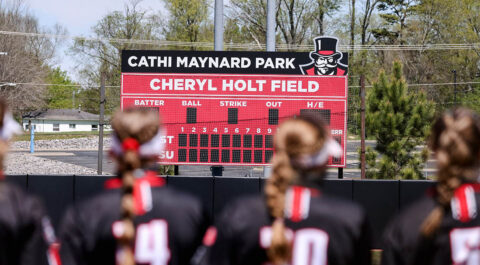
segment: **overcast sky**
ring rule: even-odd
[[[87,36],[91,35],[91,28],[105,15],[113,11],[120,11],[124,9],[125,0],[25,0],[31,13],[39,19],[40,25],[50,28],[57,23],[67,29],[69,35],[80,35]],[[70,76],[76,79],[75,72],[75,66],[72,59],[65,55],[66,48],[72,42],[66,42],[58,53],[58,62],[62,69],[68,71]],[[163,6],[162,0],[143,0],[139,6],[147,10],[161,10]]]

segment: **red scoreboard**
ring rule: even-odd
[[[309,53],[226,52],[149,51],[122,51],[122,73],[121,104],[122,108],[134,106],[148,108],[158,111],[166,130],[165,140],[166,150],[160,158],[161,163],[168,164],[221,165],[268,165],[273,153],[273,138],[279,123],[288,118],[306,112],[311,112],[322,117],[329,126],[332,135],[341,145],[344,150],[344,156],[329,159],[329,167],[345,167],[347,92],[347,75],[303,75],[302,68],[314,65]],[[343,54],[336,66],[344,70],[346,74],[347,55]]]

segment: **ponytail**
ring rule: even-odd
[[[444,182],[439,183],[437,187],[437,199],[438,205],[430,213],[427,217],[422,224],[421,229],[422,235],[428,238],[432,236],[439,227],[443,218],[445,214],[446,208],[448,208],[455,191],[461,184],[460,178],[452,178]]]
[[[135,260],[131,244],[134,240],[135,236],[135,228],[133,220],[135,215],[134,212],[135,210],[133,200],[133,187],[135,180],[133,174],[126,173],[122,177],[122,188],[121,207],[121,211],[123,226],[123,233],[118,239],[118,248],[119,250],[118,255],[122,255],[116,259],[118,263],[119,261],[119,265],[135,265]]]
[[[438,204],[429,214],[422,224],[421,229],[421,234],[426,237],[431,237],[440,226],[446,211],[450,208],[450,202],[455,194],[455,190],[461,186],[463,182],[469,181],[472,182],[476,181],[479,165],[480,141],[480,119],[475,113],[468,109],[460,108],[452,112],[448,112],[438,119],[433,125],[429,145],[436,155],[438,171],[438,183],[436,187],[436,200]]]
[[[119,260],[121,265],[135,265],[135,260],[131,244],[134,240],[135,236],[135,228],[134,223],[135,211],[133,197],[133,189],[135,181],[134,170],[141,166],[139,155],[133,151],[126,151],[123,157],[123,165],[126,169],[121,173],[122,183],[121,212],[124,232],[120,238],[118,239],[120,252],[122,256]]]
[[[291,244],[287,239],[285,235],[285,226],[283,221],[285,202],[285,195],[288,188],[291,184],[296,175],[295,172],[290,164],[290,160],[286,152],[279,150],[272,159],[272,176],[267,181],[265,188],[265,192],[266,204],[270,214],[274,219],[272,226],[272,237],[271,244],[267,252],[268,257],[273,264],[282,264],[289,260],[291,255]]]
[[[135,236],[135,227],[134,223],[135,211],[133,192],[136,177],[135,171],[143,168],[152,161],[152,157],[142,157],[139,153],[139,149],[140,145],[150,140],[157,134],[160,124],[158,115],[153,112],[142,109],[128,109],[123,112],[117,112],[112,121],[112,126],[116,136],[121,143],[122,152],[114,156],[118,163],[118,173],[122,183],[121,206],[121,211],[122,233],[117,238],[118,242],[117,263],[123,265],[135,265],[135,259],[132,247]]]
[[[272,175],[267,179],[264,191],[265,195],[265,200],[268,211],[273,220],[272,227],[272,235],[270,247],[267,250],[267,255],[270,261],[275,265],[285,264],[290,261],[292,253],[292,244],[286,236],[286,228],[283,218],[284,216],[286,192],[291,185],[299,181],[302,174],[306,172],[300,165],[292,164],[293,159],[297,158],[303,155],[316,153],[322,147],[325,142],[326,132],[322,122],[308,116],[304,117],[301,116],[296,119],[292,119],[285,122],[279,127],[279,131],[275,136],[274,140],[275,154],[272,160]]]

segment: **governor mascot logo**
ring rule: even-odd
[[[341,52],[337,51],[337,47],[338,39],[331,37],[318,37],[314,39],[315,49],[314,51],[310,52],[311,63],[303,65],[299,65],[304,75],[312,75],[335,76],[342,76],[347,75],[347,71],[348,69],[347,65],[341,64],[340,62],[343,56]]]

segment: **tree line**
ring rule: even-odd
[[[402,125],[401,121],[408,121],[404,116],[393,117],[389,124],[397,131],[408,131],[407,139],[424,138],[427,130],[419,120],[427,122],[438,112],[456,105],[464,105],[479,111],[480,53],[480,1],[473,0],[276,0],[276,43],[288,51],[308,51],[297,48],[302,45],[312,45],[312,38],[321,35],[337,36],[343,45],[400,45],[405,48],[411,45],[422,45],[414,49],[393,48],[349,50],[349,123],[350,133],[359,134],[360,99],[359,94],[360,76],[364,76],[367,84],[367,109],[372,117],[367,124],[367,133],[372,137],[380,135],[378,125],[386,134],[390,131],[380,119],[388,110],[409,112],[414,119]],[[183,42],[178,45],[139,44],[134,42],[92,41],[77,38],[68,48],[68,54],[77,60],[79,81],[72,81],[68,73],[52,66],[60,40],[53,38],[33,38],[13,36],[0,36],[0,51],[7,51],[9,56],[0,56],[0,79],[18,83],[15,87],[0,84],[0,95],[6,97],[17,112],[41,108],[77,108],[94,113],[99,111],[99,94],[100,72],[106,76],[106,112],[111,114],[120,104],[120,51],[127,49],[177,49],[200,50],[212,49],[198,44],[213,41],[213,12],[214,0],[157,0],[164,3],[164,10],[147,10],[141,7],[141,0],[130,0],[125,2],[123,10],[113,11],[102,17],[92,28],[90,37],[98,39],[150,40]],[[224,44],[248,44],[249,50],[263,50],[266,37],[266,0],[230,0],[224,9]],[[0,30],[60,34],[67,32],[61,26],[42,28],[26,8],[22,0],[0,0]],[[422,159],[408,155],[396,159],[415,166],[413,172],[401,173],[410,176],[419,174],[418,165]],[[418,143],[397,143],[391,139],[384,144],[394,149],[404,145],[411,149]],[[453,49],[455,44],[478,44],[466,49]],[[393,85],[388,85],[388,79],[382,71],[392,72]],[[58,84],[50,86],[35,86],[27,83],[39,83]],[[406,104],[427,104],[423,110]],[[374,167],[376,154],[370,153],[370,164]],[[395,94],[387,95],[381,92],[387,87]],[[454,69],[457,76],[458,87],[453,85]],[[396,93],[405,95],[394,100]],[[420,125],[422,133],[413,130]],[[390,102],[391,106],[382,106],[383,102]],[[404,82],[401,86],[395,85],[398,80]],[[234,51],[240,48],[227,48]],[[396,64],[398,60],[403,66]]]
[[[473,0],[450,1],[446,0],[276,0],[276,42],[285,46],[288,51],[299,51],[298,45],[311,44],[314,37],[320,35],[331,35],[339,37],[343,44],[376,45],[382,44],[395,45],[424,45],[470,43],[480,43],[480,19],[477,14],[480,10],[480,2]],[[142,10],[139,6],[140,0],[127,2],[123,11],[112,12],[100,20],[92,30],[95,38],[111,38],[179,41],[196,43],[213,41],[213,0],[158,0],[164,2],[166,9],[161,12]],[[358,108],[358,95],[359,75],[365,75],[368,84],[372,84],[376,79],[381,69],[391,70],[393,61],[398,60],[403,63],[407,84],[453,83],[453,69],[457,72],[457,80],[463,82],[472,82],[479,81],[480,71],[480,47],[472,49],[458,50],[443,49],[439,50],[424,49],[414,50],[374,50],[350,51],[349,84],[354,87],[350,90],[351,100],[351,120],[356,119],[355,113]],[[120,51],[124,49],[188,49],[192,50],[205,49],[197,46],[167,46],[107,43],[76,41],[69,51],[85,64],[82,72],[87,80],[98,84],[98,74],[102,68],[107,74],[107,85],[119,86],[120,62]],[[229,44],[253,44],[251,50],[261,50],[265,42],[266,30],[266,0],[231,0],[225,8],[224,43]],[[454,85],[427,85],[414,87],[419,91],[424,91],[428,99],[435,102],[437,111],[454,105]],[[475,88],[475,84],[459,85],[456,97],[459,103],[463,103],[477,109],[476,100],[480,95]],[[118,88],[107,93],[112,100],[107,108],[110,111],[118,105]],[[95,103],[91,110],[96,112]]]
[[[423,45],[480,43],[480,2],[473,0],[450,1],[446,0],[276,0],[276,41],[290,51],[300,51],[297,45],[312,44],[314,36],[327,35],[340,37],[341,44],[360,45]],[[193,44],[200,42],[213,42],[213,0],[158,0],[164,2],[165,10],[146,10],[141,7],[141,0],[130,0],[125,2],[123,10],[114,11],[105,15],[92,28],[90,37],[102,39],[110,38],[132,40],[161,40],[191,42],[191,46],[124,43],[76,39],[67,52],[76,59],[79,66],[77,75],[81,77],[80,83],[86,87],[99,85],[100,71],[106,75],[106,84],[110,87],[107,91],[107,113],[119,106],[120,56],[122,49],[184,49],[197,50],[206,48]],[[460,50],[443,49],[439,50],[426,49],[410,50],[372,50],[350,51],[349,79],[352,111],[358,107],[358,95],[359,75],[365,75],[368,85],[375,81],[381,69],[390,70],[394,59],[403,62],[406,81],[410,84],[452,83],[453,77],[452,70],[456,70],[458,82],[474,82],[480,79],[480,48],[476,48]],[[59,42],[53,38],[35,38],[2,36],[0,40],[2,49],[9,52],[9,56],[0,57],[1,79],[26,83],[51,82],[70,83],[69,74],[50,66]],[[266,0],[230,0],[225,8],[224,39],[225,44],[252,44],[250,50],[261,50],[265,42],[266,30]],[[15,88],[25,90],[22,96],[33,98],[18,108],[29,108],[44,105],[70,107],[74,102],[58,103],[55,98],[63,98],[78,93],[76,100],[88,111],[98,112],[98,87],[88,92],[83,89],[72,89],[66,92],[56,88],[30,88],[26,84]],[[0,29],[11,31],[36,32],[61,34],[66,32],[61,26],[49,29],[42,28],[35,17],[29,14],[22,0],[0,0]],[[415,86],[426,93],[428,99],[435,101],[437,110],[454,105],[453,85],[433,86]],[[466,84],[458,87],[457,101],[476,108],[476,100],[480,95],[475,88],[476,84]],[[20,99],[8,93],[11,88],[3,85],[0,92],[13,100]]]

